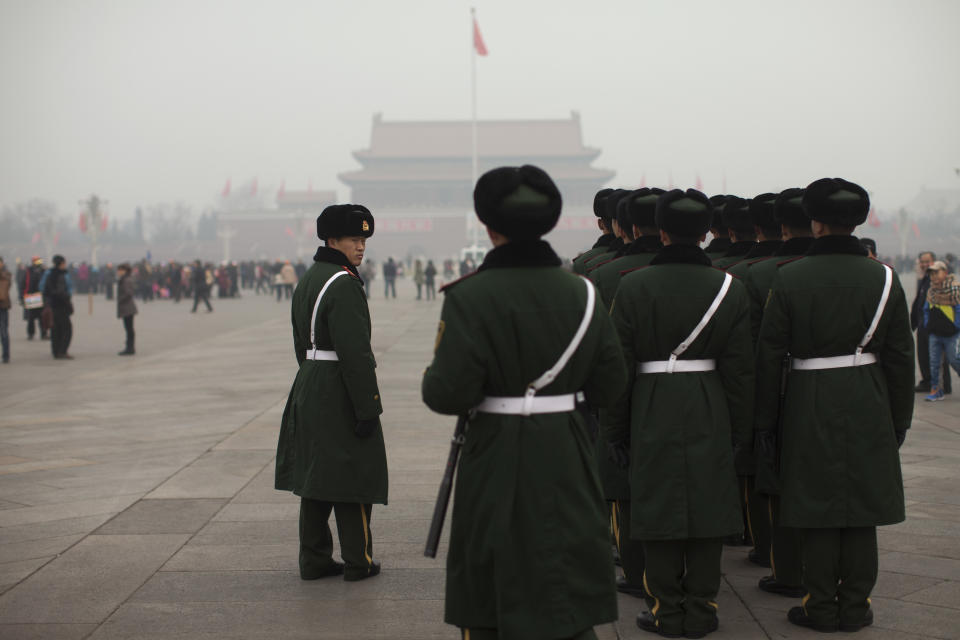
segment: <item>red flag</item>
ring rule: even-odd
[[[489,54],[484,42],[475,17],[473,19],[473,42],[477,55],[484,56]]]
[[[291,237],[295,237],[295,234],[293,230],[288,225],[285,229],[285,233],[289,236]]]
[[[912,230],[915,237],[915,238],[919,239],[920,237],[920,232],[916,222],[912,222]]]
[[[285,181],[286,180],[282,181],[277,193],[277,198],[281,200],[284,196],[285,192]]]
[[[258,182],[256,176],[253,180],[251,190],[251,195],[255,195],[257,194]]]
[[[106,231],[108,226],[108,217],[109,216],[105,215],[102,218],[100,228],[101,231]]]
[[[641,178],[640,185],[641,188],[643,188],[647,186],[646,180],[645,173],[643,173]]]
[[[703,189],[702,181],[699,175],[700,174],[696,174],[695,187],[697,190],[702,191]]]
[[[221,196],[224,197],[228,197],[230,193],[231,189],[231,180],[232,179],[228,178],[223,188]]]
[[[875,227],[880,227],[882,223],[881,222],[876,213],[875,208],[871,207],[868,214],[868,225]]]
[[[35,232],[35,233],[32,238],[32,244],[36,244],[37,243],[41,240],[41,236],[40,232]]]
[[[79,223],[78,225],[81,232],[86,233],[87,231],[87,218],[84,213],[80,213],[79,218]]]

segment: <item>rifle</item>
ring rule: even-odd
[[[465,434],[468,418],[468,414],[462,414],[458,418],[452,439],[446,467],[440,486],[428,535],[424,555],[430,558],[436,557],[438,547],[449,502],[454,476],[458,461],[461,448],[465,440]]]

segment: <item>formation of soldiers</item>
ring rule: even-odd
[[[853,232],[868,217],[868,195],[860,186],[837,178],[750,199],[705,195],[697,190],[605,189],[593,201],[601,237],[573,262],[573,275],[542,237],[557,224],[562,198],[548,174],[530,165],[495,169],[481,176],[474,192],[474,208],[494,247],[475,272],[446,286],[433,359],[422,380],[422,399],[432,410],[465,418],[447,562],[445,621],[459,628],[463,638],[596,638],[592,627],[618,619],[616,590],[645,598],[648,608],[635,619],[641,629],[666,637],[700,638],[719,628],[720,562],[724,541],[746,537],[753,546],[748,559],[771,569],[758,588],[802,601],[787,610],[789,622],[819,631],[857,631],[874,621],[869,598],[878,574],[876,527],[905,519],[899,449],[910,425],[914,395],[914,349],[904,294],[894,270],[868,256]],[[301,496],[299,573],[304,580],[336,575],[355,581],[378,575],[370,529],[372,505],[387,503],[387,468],[366,296],[358,268],[375,223],[362,205],[334,205],[318,217],[318,236],[324,241],[293,298],[294,343],[300,368],[285,409],[278,448],[276,487]],[[327,517],[335,512],[344,562],[334,561]],[[625,577],[616,582],[611,532]]]

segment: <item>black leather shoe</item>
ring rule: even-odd
[[[616,585],[617,591],[632,596],[640,598],[644,597],[645,591],[643,586],[634,584],[627,581],[626,578],[617,578]]]
[[[748,560],[752,563],[762,567],[769,568],[771,567],[769,557],[764,558],[764,556],[758,553],[755,549],[751,549],[748,553]]]
[[[637,626],[642,630],[649,632],[658,634],[664,637],[673,638],[683,637],[683,633],[673,633],[667,632],[660,628],[655,617],[649,612],[644,612],[637,615],[636,622]]]
[[[118,352],[119,357],[120,356],[134,355],[136,351],[131,350],[124,350],[120,352]]]
[[[803,608],[798,606],[790,609],[787,616],[789,622],[795,625],[812,629],[819,632],[828,633],[836,632],[840,626],[836,622],[832,623],[819,623],[811,619],[806,613]]]
[[[804,596],[806,592],[802,586],[795,586],[787,585],[777,580],[771,575],[760,579],[758,585],[760,589],[769,593],[791,598],[800,598]]]
[[[381,567],[379,563],[373,562],[369,568],[358,568],[352,567],[348,570],[344,570],[344,581],[358,581],[373,577],[380,573]]]
[[[334,561],[327,569],[315,572],[301,572],[300,576],[302,580],[314,580],[326,577],[344,575],[344,564],[340,562]]]
[[[872,609],[868,609],[865,615],[861,621],[857,623],[850,623],[840,622],[839,629],[844,632],[856,632],[864,628],[873,624],[874,617]]]
[[[719,624],[718,619],[714,617],[706,630],[699,631],[695,630],[686,630],[683,637],[690,639],[697,639],[701,638],[719,629]]]

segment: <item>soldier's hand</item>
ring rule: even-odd
[[[608,459],[621,469],[626,469],[629,465],[629,450],[630,446],[628,441],[620,441],[616,442],[607,442],[607,453]]]
[[[898,447],[899,449],[903,444],[906,437],[906,430],[896,430],[895,435]]]
[[[355,428],[355,433],[358,437],[365,438],[373,434],[379,424],[380,424],[379,417],[371,419],[358,421]]]

